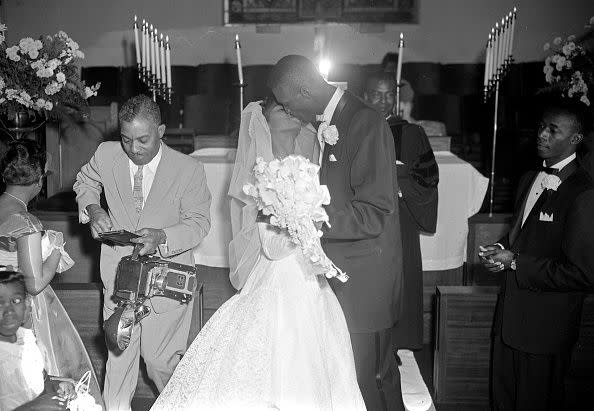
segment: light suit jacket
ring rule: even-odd
[[[136,212],[132,192],[129,168],[129,160],[120,143],[111,141],[101,144],[89,162],[83,166],[78,174],[74,185],[79,211],[85,210],[89,204],[100,204],[100,193],[104,191],[108,206],[108,212],[113,224],[114,230],[124,229],[132,232],[145,228],[163,229],[167,237],[166,246],[159,246],[160,257],[183,264],[194,265],[193,250],[207,234],[210,228],[210,211],[211,196],[209,191],[203,166],[198,160],[174,150],[163,144],[162,156],[150,191],[139,216]],[[132,253],[132,247],[110,246],[102,243],[101,256],[101,276],[104,288],[105,307],[115,308],[115,304],[111,301],[117,265],[121,258]],[[170,299],[159,297],[151,298],[155,311],[160,312],[167,311],[179,307],[179,303]]]

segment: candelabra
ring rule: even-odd
[[[171,105],[173,92],[172,87],[170,55],[171,52],[168,35],[164,41],[162,32],[159,37],[158,29],[147,21],[143,19],[141,31],[142,37],[142,42],[139,41],[137,16],[134,16],[134,27],[137,67],[139,79],[150,91],[154,102],[159,98]]]
[[[517,10],[514,6],[514,10],[504,17],[501,21],[501,26],[498,21],[489,33],[486,49],[486,54],[484,80],[483,99],[486,104],[494,96],[493,142],[492,146],[489,199],[489,217],[493,216],[496,150],[498,119],[499,93],[501,83],[509,71],[514,61],[512,52],[514,39],[515,25],[517,18]]]

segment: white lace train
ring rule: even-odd
[[[345,319],[339,303],[325,278],[311,274],[307,264],[303,262],[298,250],[283,258],[273,261],[262,255],[241,292],[230,299],[216,312],[201,331],[186,353],[166,387],[153,406],[153,410],[351,410],[366,410],[357,382],[350,339]]]

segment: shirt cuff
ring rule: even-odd
[[[494,245],[498,246],[503,250],[505,250],[505,247],[500,243],[495,243]]]

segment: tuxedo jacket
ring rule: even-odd
[[[78,205],[80,212],[91,204],[99,204],[101,191],[105,193],[109,214],[115,230],[123,229],[134,232],[143,228],[163,229],[167,236],[166,247],[159,246],[160,257],[183,264],[194,266],[192,250],[198,245],[207,234],[210,228],[210,210],[211,196],[209,191],[203,166],[198,160],[174,150],[163,144],[161,158],[150,191],[140,215],[136,213],[129,168],[129,159],[119,143],[111,141],[101,144],[89,162],[83,166],[78,174],[74,186]],[[132,253],[132,247],[110,246],[104,243],[101,249],[101,276],[104,287],[105,305],[109,307],[115,306],[109,297],[113,294],[115,276],[117,265],[121,258]],[[178,302],[162,297],[153,297],[151,301],[155,310],[166,311],[180,306]]]
[[[330,259],[351,277],[345,284],[334,279],[330,282],[343,309],[350,332],[372,332],[392,327],[399,315],[402,266],[402,249],[398,216],[396,166],[394,144],[390,129],[381,115],[352,94],[345,92],[338,104],[330,124],[338,127],[339,139],[335,145],[325,144],[320,173],[321,183],[327,185],[331,196],[331,203],[326,207],[331,226],[325,229],[322,239],[323,248]]]
[[[572,161],[557,174],[562,182],[556,191],[546,190],[541,194],[522,227],[521,222],[526,201],[537,172],[530,172],[523,176],[519,184],[515,216],[510,233],[500,241],[504,247],[518,254],[516,271],[508,270],[501,290],[495,318],[495,333],[500,332],[504,342],[513,348],[535,354],[547,354],[570,350],[576,340],[579,329],[584,292],[594,290],[594,185],[585,171],[579,167],[577,161]]]

